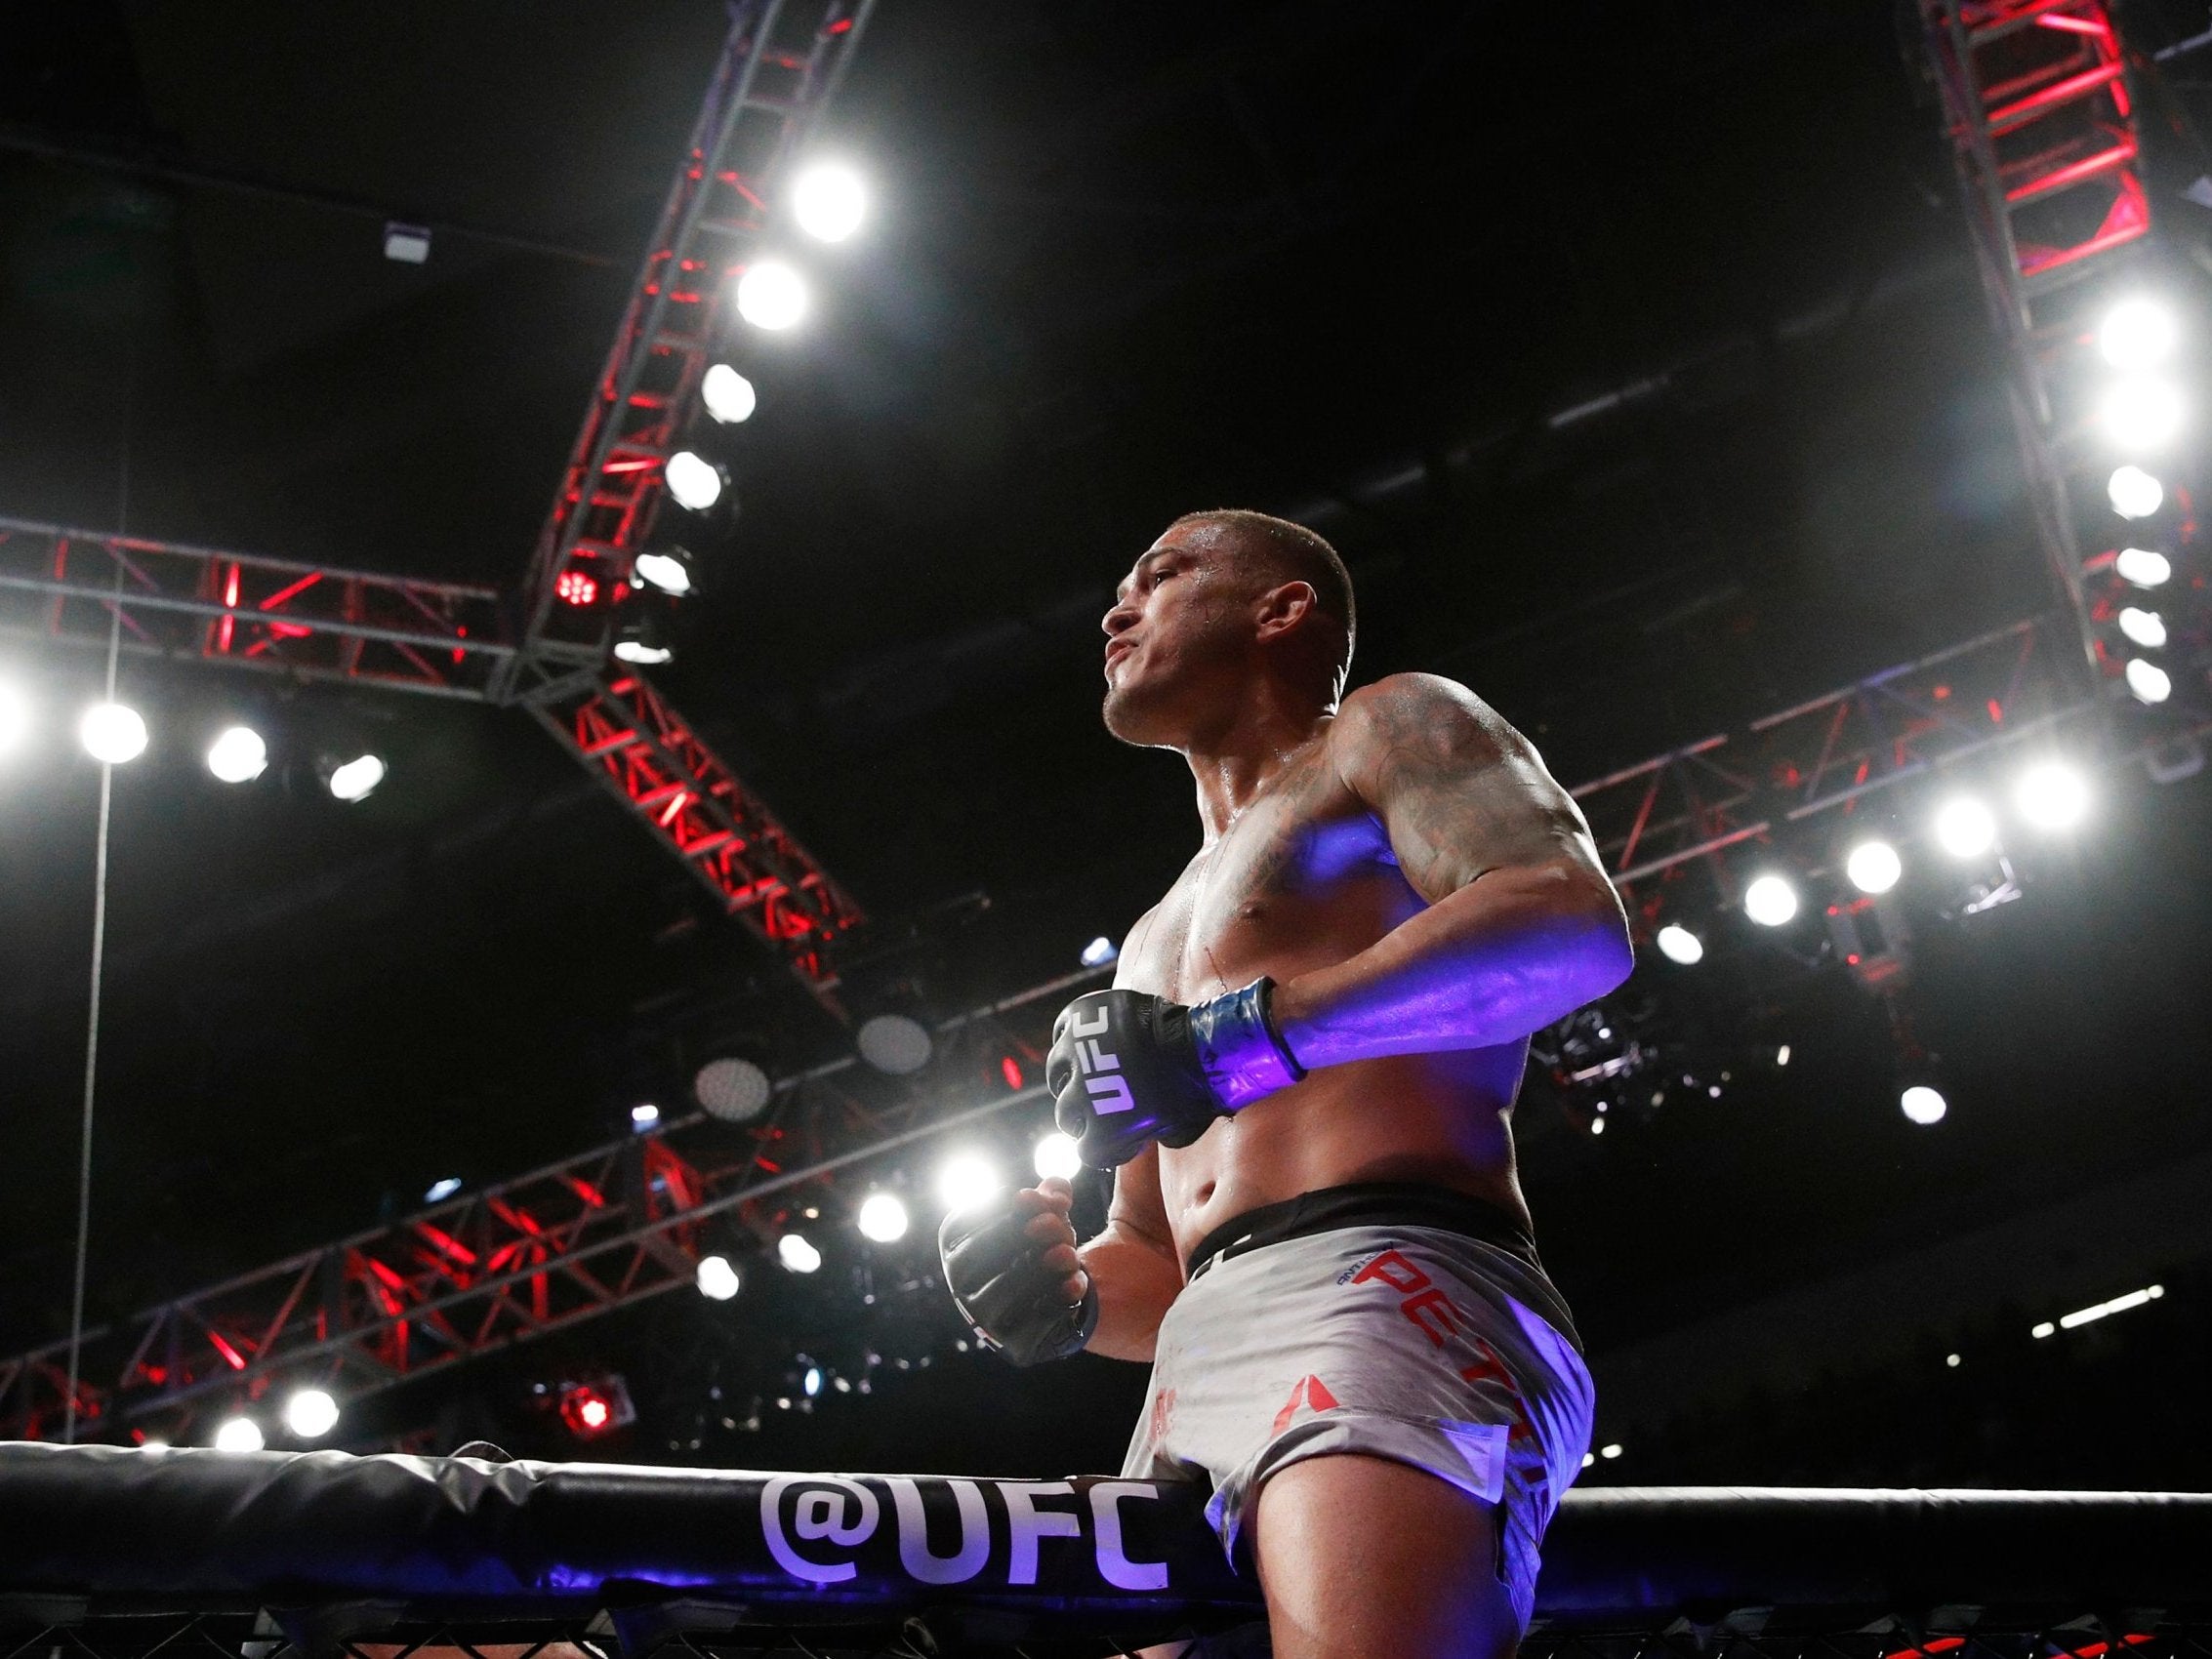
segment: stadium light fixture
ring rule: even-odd
[[[1862,893],[1879,895],[1894,888],[1902,875],[1902,861],[1896,849],[1885,840],[1871,839],[1853,847],[1846,861],[1846,874]]]
[[[738,280],[735,302],[741,318],[755,327],[771,332],[787,330],[802,321],[809,307],[809,298],[804,281],[794,267],[780,260],[766,260],[752,263]]]
[[[2100,352],[2110,366],[2125,371],[2152,368],[2170,356],[2178,340],[2177,320],[2169,307],[2138,295],[2115,303],[2107,312],[2098,329],[2097,342]]]
[[[2130,606],[2121,608],[2115,619],[2121,632],[2132,642],[2146,649],[2160,649],[2167,643],[2167,630],[2160,613],[2143,608]]]
[[[851,236],[866,216],[867,192],[858,173],[842,163],[826,161],[811,164],[798,173],[793,183],[792,206],[799,226],[809,235],[828,242],[840,242]]]
[[[338,764],[330,770],[327,786],[331,794],[342,802],[353,803],[367,798],[387,777],[389,769],[386,762],[375,753],[366,753]]]
[[[910,1220],[906,1206],[895,1194],[885,1192],[877,1192],[869,1195],[860,1205],[857,1215],[857,1225],[863,1235],[872,1241],[880,1243],[893,1242],[904,1236],[909,1230]]]
[[[148,734],[144,720],[136,710],[124,705],[104,702],[90,708],[80,720],[79,735],[84,748],[92,757],[106,764],[123,764],[139,756],[147,748]]]
[[[2090,798],[2088,782],[2077,769],[2062,761],[2041,761],[2028,768],[2019,778],[2014,802],[2024,818],[2040,830],[2061,830],[2076,827],[2087,815]]]
[[[637,585],[651,587],[673,597],[684,597],[694,590],[691,560],[687,552],[679,546],[645,550],[637,555],[633,564],[634,577]]]
[[[672,453],[665,463],[663,475],[670,496],[680,506],[695,512],[707,511],[721,498],[727,480],[721,467],[688,448]]]
[[[2128,451],[2154,450],[2169,444],[2181,429],[2187,413],[2180,389],[2171,383],[2151,375],[2136,375],[2121,381],[2109,389],[2099,407],[2099,419],[2110,441]]]
[[[327,1391],[316,1388],[307,1388],[290,1395],[282,1410],[287,1433],[300,1439],[318,1439],[329,1434],[337,1426],[341,1415],[338,1403]]]
[[[1927,1084],[1916,1084],[1904,1088],[1900,1097],[1901,1110],[1910,1122],[1925,1126],[1939,1122],[1946,1113],[1947,1104],[1939,1090]]]
[[[2129,546],[2118,551],[2114,560],[2114,570],[2122,579],[2139,587],[2149,588],[2160,586],[2170,579],[2172,572],[2171,561],[2158,550]]]
[[[1944,803],[1937,811],[1934,828],[1939,844],[1951,856],[1962,859],[1976,858],[1987,853],[1995,843],[1997,826],[1993,815],[1980,800],[1970,796],[1959,796]]]
[[[936,1192],[948,1212],[956,1212],[974,1207],[987,1201],[1001,1190],[1004,1184],[999,1171],[992,1162],[978,1153],[963,1153],[951,1155],[940,1167]]]
[[[758,394],[753,383],[727,363],[715,363],[706,371],[701,384],[702,403],[711,419],[721,425],[739,424],[749,420],[758,409]]]
[[[2159,511],[2164,500],[2164,488],[2159,479],[2140,466],[2131,464],[2119,466],[2110,474],[2108,484],[2108,497],[2113,511],[2122,518],[2133,519],[2146,518]]]
[[[2171,695],[2172,683],[2167,671],[2145,658],[2129,659],[2123,670],[2125,682],[2138,701],[2148,705],[2161,704]]]
[[[1782,927],[1795,916],[1800,906],[1796,889],[1782,876],[1769,871],[1756,877],[1745,888],[1742,897],[1743,911],[1753,921],[1765,927]]]
[[[249,783],[263,774],[267,765],[267,746],[259,733],[244,725],[234,725],[220,733],[207,750],[206,763],[212,775],[222,782],[235,784]]]
[[[1077,1143],[1073,1138],[1055,1131],[1041,1138],[1034,1149],[1034,1164],[1040,1180],[1056,1177],[1072,1181],[1081,1171],[1082,1165]]]
[[[710,1300],[726,1301],[736,1298],[741,1288],[741,1277],[737,1269],[725,1255],[710,1254],[701,1258],[695,1271],[695,1283],[702,1294]]]

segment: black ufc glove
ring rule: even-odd
[[[939,1227],[940,1260],[957,1308],[981,1339],[1022,1367],[1079,1353],[1095,1329],[1100,1313],[1096,1284],[1087,1284],[1082,1302],[1072,1305],[1061,1301],[1059,1287],[1068,1273],[1045,1268],[1041,1259],[1049,1247],[1026,1236],[1025,1229],[1035,1215],[1022,1213],[1008,1194],[1001,1194],[980,1205],[948,1213]]]
[[[1290,1085],[1307,1075],[1275,1028],[1267,1007],[1274,981],[1264,978],[1191,1007],[1128,989],[1089,992],[1072,1001],[1059,1015],[1045,1072],[1059,1128],[1077,1141],[1082,1161],[1092,1167],[1115,1167],[1129,1160],[1152,1139],[1176,1149],[1193,1143],[1215,1118]]]

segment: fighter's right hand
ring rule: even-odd
[[[1022,1367],[1079,1353],[1095,1330],[1100,1311],[1096,1287],[1077,1263],[1075,1234],[1069,1217],[1074,1194],[1066,1180],[1054,1177],[1041,1185],[947,1214],[940,1228],[939,1246],[945,1275],[959,1311],[984,1341]]]

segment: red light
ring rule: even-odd
[[[583,607],[595,603],[598,597],[598,584],[583,570],[568,570],[556,579],[556,596],[562,601],[572,606]]]
[[[557,1402],[558,1415],[567,1429],[580,1438],[590,1438],[627,1426],[635,1420],[635,1412],[622,1378],[607,1373],[594,1382],[574,1383],[561,1387]]]
[[[1006,1056],[1002,1059],[1002,1074],[1009,1090],[1018,1090],[1023,1087],[1024,1079],[1022,1069],[1014,1057]]]

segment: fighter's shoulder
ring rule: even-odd
[[[1524,741],[1501,716],[1469,688],[1445,676],[1424,672],[1406,672],[1385,676],[1346,695],[1331,727],[1329,741],[1340,774],[1351,780],[1370,771],[1391,749],[1413,745],[1425,749],[1508,750]]]

